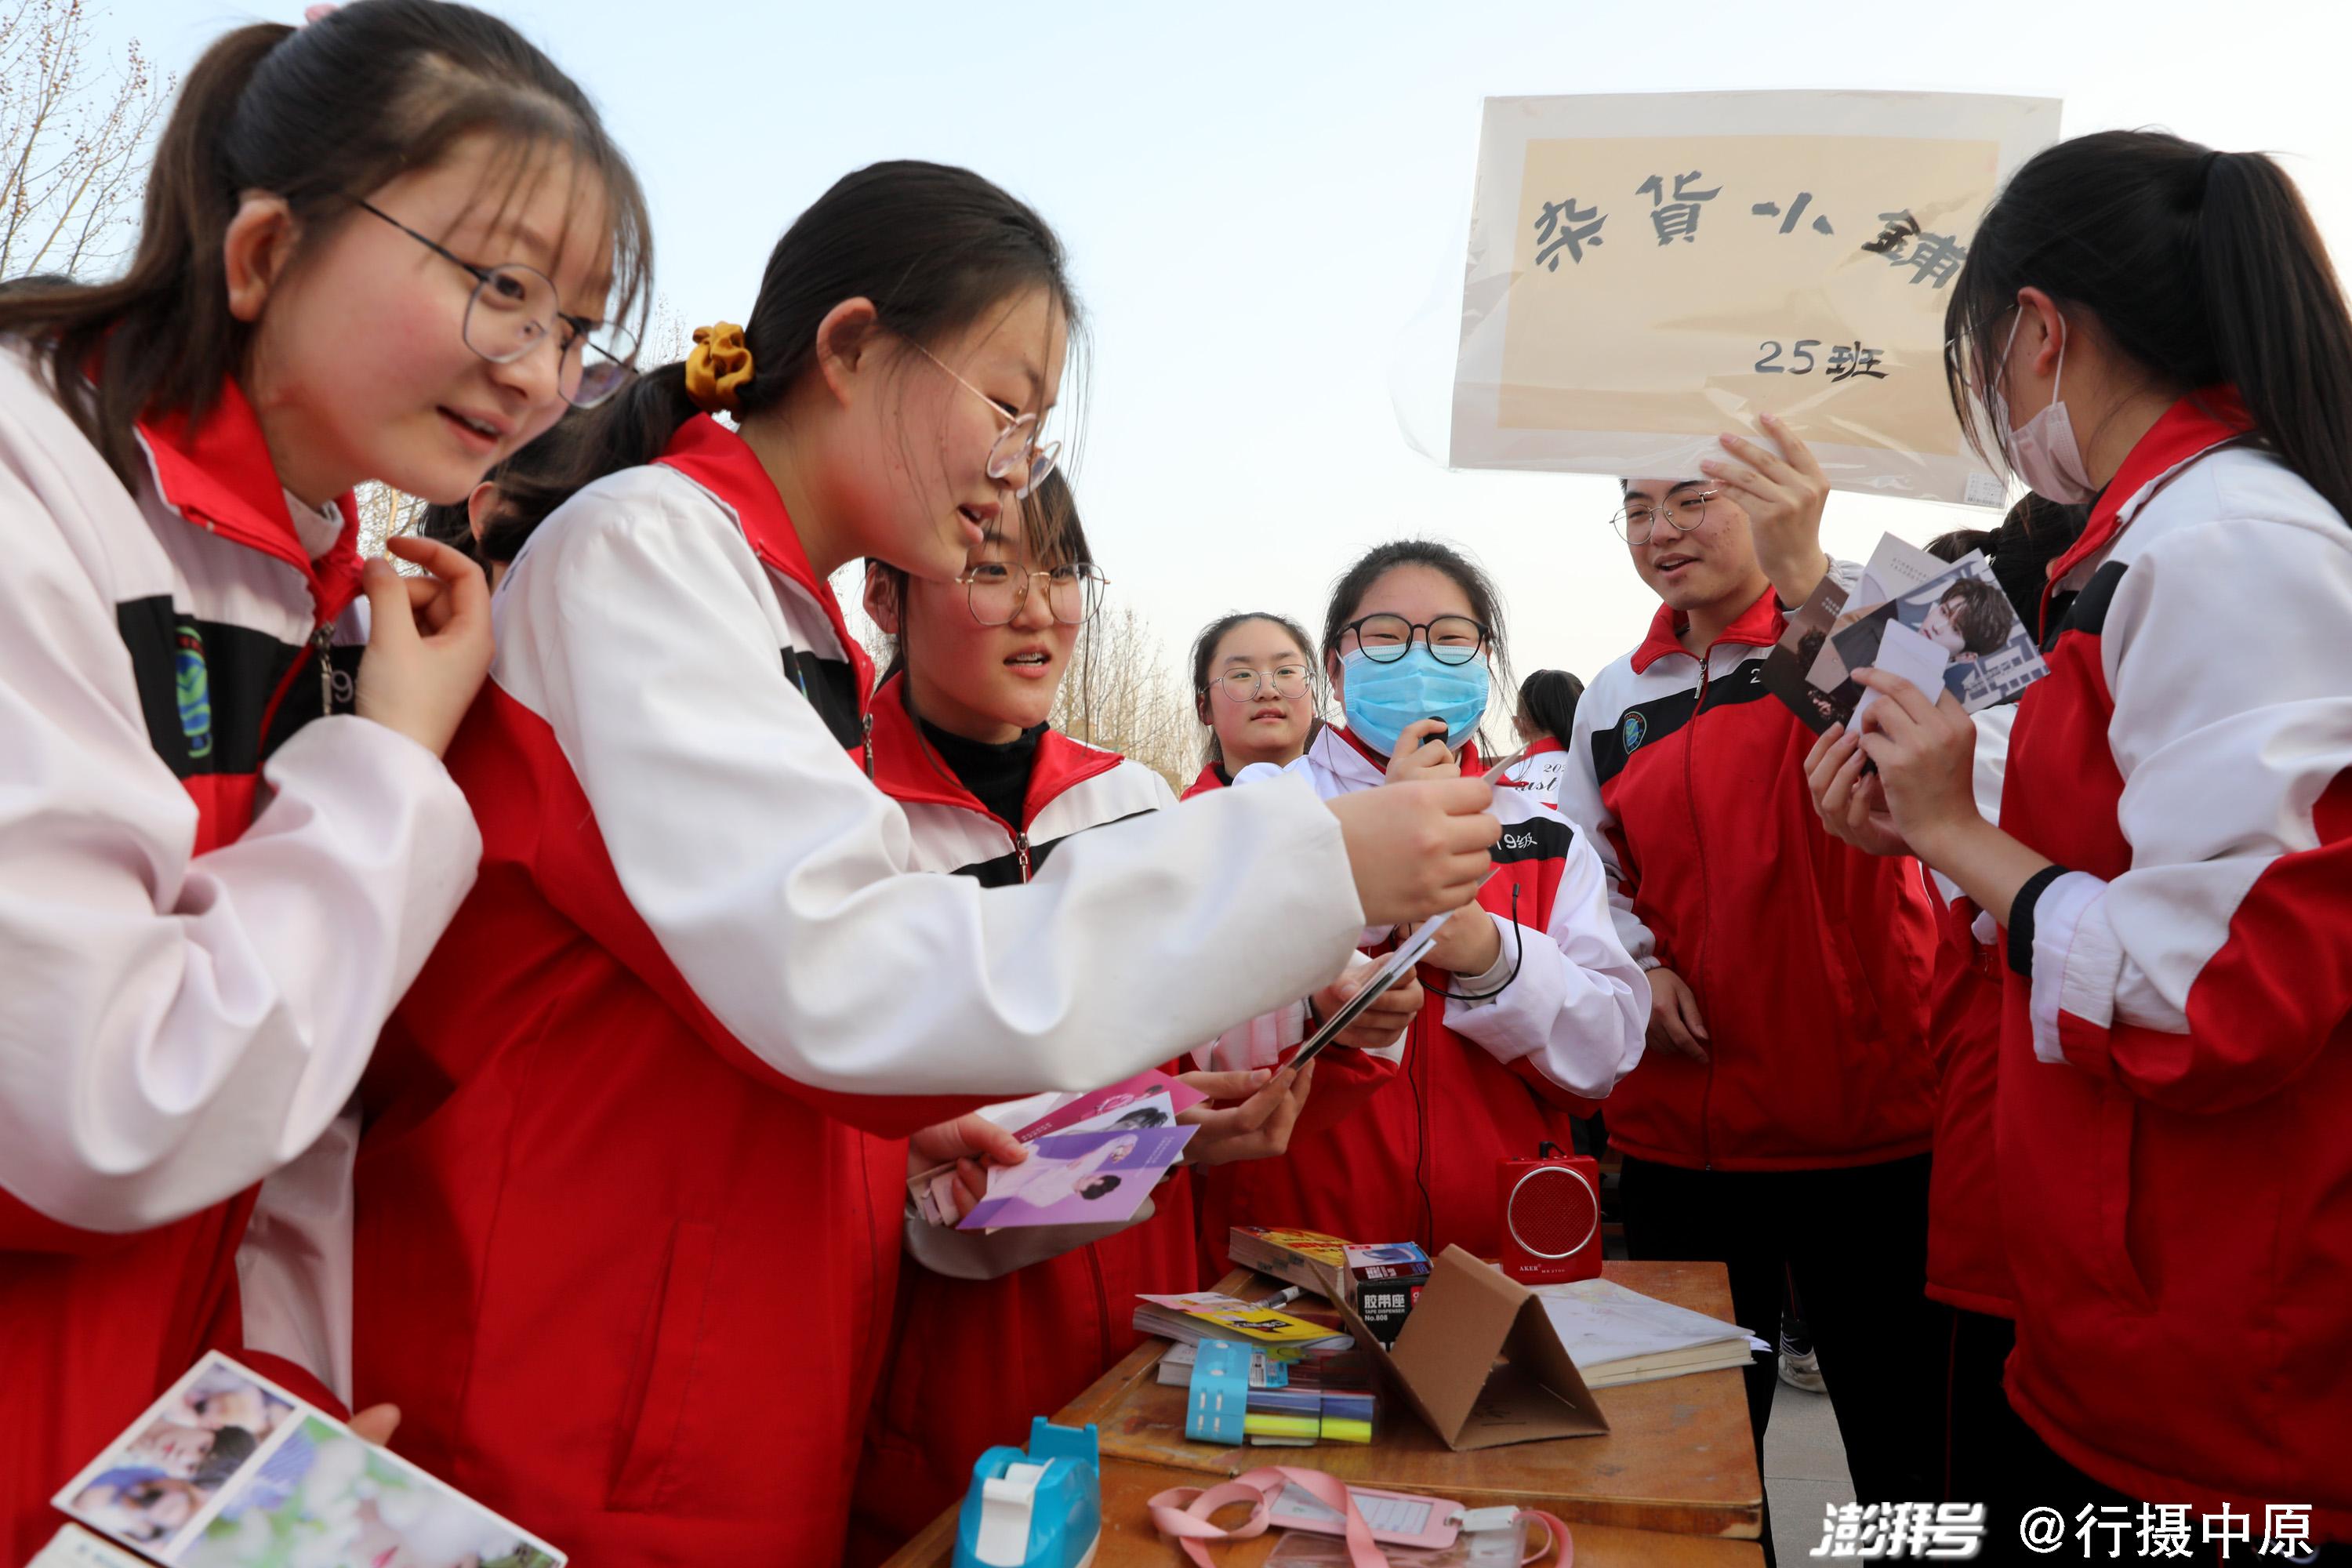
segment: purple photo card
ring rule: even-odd
[[[1066,1224],[1098,1225],[1128,1220],[1178,1159],[1196,1129],[1181,1126],[1053,1135],[1036,1141],[1027,1160],[1017,1165],[991,1168],[988,1194],[957,1227],[965,1230]]]
[[[1145,1100],[1156,1094],[1166,1094],[1175,1113],[1181,1113],[1206,1099],[1199,1091],[1180,1083],[1163,1072],[1150,1069],[1105,1089],[1080,1095],[1016,1131],[1016,1137],[1029,1142]]]

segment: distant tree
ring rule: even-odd
[[[47,273],[87,279],[103,276],[128,254],[135,239],[147,149],[175,87],[172,78],[157,78],[137,42],[129,43],[110,68],[101,60],[91,33],[91,14],[81,0],[0,0],[0,279]]]
[[[1084,632],[1053,710],[1052,724],[1073,738],[1118,752],[1160,773],[1180,794],[1199,771],[1200,731],[1183,679],[1146,617],[1130,605],[1099,610]]]

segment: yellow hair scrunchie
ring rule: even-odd
[[[685,387],[696,405],[708,413],[736,411],[739,391],[754,374],[753,358],[745,341],[741,326],[721,321],[712,326],[697,328],[692,334],[694,347],[684,361]]]

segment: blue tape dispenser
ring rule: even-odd
[[[960,1510],[953,1568],[1084,1568],[1093,1558],[1100,1531],[1101,1500],[1097,1427],[1092,1425],[1076,1430],[1034,1417],[1028,1450],[1001,1446],[985,1451],[975,1463],[972,1482]]]
[[[1194,1440],[1239,1445],[1244,1442],[1254,1352],[1250,1346],[1229,1341],[1204,1339],[1199,1342],[1190,1382],[1185,1429],[1187,1437]]]

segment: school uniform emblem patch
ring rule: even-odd
[[[204,759],[211,754],[214,743],[207,664],[202,635],[193,626],[183,625],[178,631],[175,666],[177,703],[183,733],[192,759]]]
[[[1621,727],[1621,739],[1623,750],[1629,753],[1639,747],[1646,738],[1647,724],[1645,716],[1637,710],[1626,713]]]

